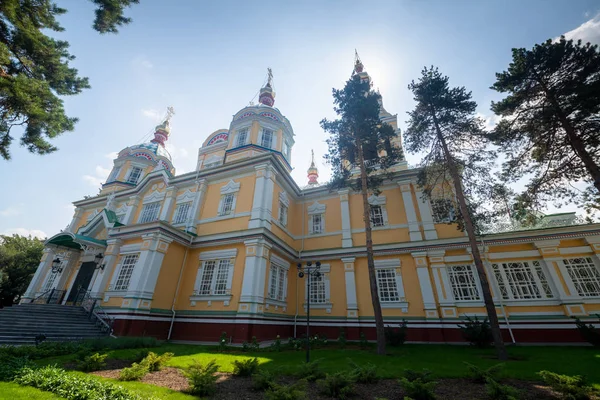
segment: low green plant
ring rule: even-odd
[[[327,374],[325,378],[317,381],[317,385],[321,393],[327,396],[343,400],[355,394],[354,381],[352,375],[346,372],[338,372],[331,374]]]
[[[164,363],[168,362],[174,355],[173,353],[169,352],[159,355],[153,352],[149,352],[148,355],[139,363],[146,366],[150,372],[160,371]]]
[[[436,398],[434,391],[433,392],[436,382],[432,381],[423,381],[422,379],[418,379],[411,381],[406,378],[401,378],[399,382],[407,396],[415,400],[435,400]]]
[[[233,362],[234,366],[233,373],[236,376],[251,376],[257,372],[259,368],[259,363],[257,358],[251,358],[253,359],[235,360]]]
[[[406,340],[407,326],[407,322],[405,319],[400,326],[396,327],[386,326],[384,329],[385,339],[387,344],[392,347],[397,347],[402,345]]]
[[[577,328],[584,340],[596,347],[600,347],[600,331],[591,324],[587,324],[583,322],[578,318],[574,317]],[[596,314],[596,316],[600,321],[600,315]]]
[[[133,357],[133,362],[140,362],[148,356],[150,352],[150,350],[146,348],[143,348],[138,351],[137,351]]]
[[[338,338],[338,344],[339,348],[344,349],[346,348],[347,342],[346,334],[344,328],[340,328],[340,332]]]
[[[148,366],[142,363],[132,363],[131,367],[123,368],[120,373],[118,379],[122,381],[137,381],[142,379],[149,371]]]
[[[258,341],[257,340],[256,336],[254,336],[253,335],[252,340],[249,346],[250,346],[250,350],[254,351],[258,351],[260,347],[260,345]]]
[[[106,354],[94,353],[94,354],[87,356],[81,361],[78,364],[78,369],[83,370],[81,371],[88,372],[97,371],[103,369],[106,365],[105,361],[108,355]]]
[[[476,383],[486,383],[487,379],[496,379],[504,366],[504,364],[502,363],[494,365],[486,369],[483,369],[476,366],[467,362],[463,363],[467,366],[468,372],[468,376]]]
[[[480,321],[477,316],[473,317],[465,316],[465,319],[458,326],[465,340],[467,340],[470,344],[480,348],[489,347],[493,339],[490,325],[487,317]]]
[[[122,349],[153,348],[160,347],[160,343],[155,337],[121,337],[117,338],[107,337],[102,338],[91,339],[80,342],[81,346],[89,347],[91,351],[102,351]]]
[[[184,373],[188,380],[190,387],[190,393],[199,396],[208,396],[213,394],[216,390],[216,382],[219,377],[215,375],[219,368],[215,359],[206,364],[201,364],[197,361],[186,369]]]
[[[14,381],[20,385],[29,386],[45,391],[51,392],[62,398],[69,400],[141,400],[142,398],[136,394],[118,385],[97,379],[88,375],[75,375],[53,366],[47,366],[47,367],[36,369],[25,368],[16,376]]]
[[[270,371],[266,370],[259,369],[252,377],[252,389],[256,391],[265,391],[271,389],[275,385],[276,381],[276,375]]]
[[[291,337],[290,337],[287,344],[288,348],[292,349],[297,351],[302,349],[304,346],[304,340],[299,339]]]
[[[313,382],[319,379],[325,378],[325,372],[321,370],[320,363],[320,359],[308,362],[303,362],[298,369],[297,374],[298,378],[304,379],[309,382]]]
[[[362,330],[359,335],[359,344],[360,348],[364,350],[365,349],[368,347],[369,343],[364,332]]]
[[[427,369],[423,369],[420,371],[413,370],[409,369],[405,369],[403,374],[405,379],[411,382],[419,380],[423,382],[432,382],[433,380],[432,373],[431,371]]]
[[[17,357],[9,356],[1,359],[0,362],[0,381],[12,381],[16,375],[18,375],[21,370],[27,368],[34,369],[36,365],[26,356],[22,357]]]
[[[226,332],[222,332],[222,333],[220,336],[218,347],[218,350],[221,351],[225,351],[227,348],[227,336]]]
[[[544,370],[539,372],[538,374],[546,384],[550,386],[555,391],[561,394],[565,399],[574,400],[585,400],[590,399],[594,389],[588,383],[585,377],[577,375],[573,376],[563,375]]]
[[[269,348],[271,351],[280,352],[282,349],[282,347],[280,335],[277,335],[275,341],[271,344]]]
[[[369,384],[376,383],[379,379],[377,375],[377,367],[373,364],[368,363],[364,365],[359,365],[352,360],[348,358],[348,362],[351,368],[350,374],[355,382],[360,383]]]
[[[513,387],[508,385],[504,385],[500,384],[493,379],[489,378],[486,381],[486,389],[488,396],[491,400],[516,400],[520,399],[520,391]]]
[[[269,389],[265,393],[265,398],[268,400],[302,400],[306,399],[306,380],[300,380],[292,385],[283,385],[275,384]]]

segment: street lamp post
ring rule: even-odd
[[[310,360],[310,311],[311,289],[311,276],[317,278],[321,276],[320,269],[321,264],[319,261],[315,262],[315,266],[312,268],[312,262],[309,260],[304,268],[301,262],[297,264],[298,272],[298,277],[302,278],[307,274],[307,305],[306,328],[306,362],[308,363]]]

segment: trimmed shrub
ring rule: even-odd
[[[280,352],[282,349],[281,340],[280,335],[277,335],[275,341],[271,344],[269,348],[271,351]]]
[[[325,378],[317,381],[317,385],[321,393],[330,397],[343,400],[352,396],[355,392],[353,377],[348,372],[339,372],[331,374],[327,374]]]
[[[366,349],[369,345],[369,343],[364,332],[361,331],[359,335],[359,344],[361,348],[362,349]]]
[[[149,372],[161,371],[162,365],[170,360],[174,355],[173,353],[167,352],[161,355],[157,355],[157,354],[153,352],[149,352],[148,355],[139,363],[146,366]]]
[[[37,366],[27,357],[16,357],[11,356],[5,357],[0,361],[0,381],[10,381],[14,379],[14,377],[18,375],[20,371],[26,368],[34,368]]]
[[[301,380],[291,385],[284,385],[274,384],[272,388],[271,388],[265,392],[265,398],[268,400],[301,400],[306,399],[306,394],[305,390],[306,386],[306,380]]]
[[[520,391],[513,387],[508,385],[502,385],[498,383],[492,379],[487,379],[486,388],[487,393],[490,399],[495,400],[516,400],[520,399]]]
[[[299,378],[304,379],[309,382],[313,382],[319,379],[325,378],[325,373],[321,370],[320,365],[320,358],[319,360],[315,360],[307,363],[303,362],[300,366],[298,370],[297,375]]]
[[[470,344],[480,348],[489,347],[493,340],[492,334],[489,322],[487,317],[480,321],[477,316],[473,317],[465,316],[465,320],[462,321],[463,325],[457,324],[465,340],[469,342]]]
[[[432,381],[425,381],[418,379],[411,381],[406,378],[401,378],[399,382],[405,392],[406,392],[407,396],[415,400],[435,400],[436,397],[433,391],[436,384],[436,382]]]
[[[562,394],[565,399],[574,400],[585,400],[590,399],[593,391],[593,388],[586,381],[585,377],[577,375],[573,376],[563,375],[544,370],[539,372],[538,373],[545,383],[550,386],[553,390]]]
[[[584,340],[596,347],[600,346],[600,331],[595,328],[592,324],[587,324],[581,321],[579,318],[575,317],[575,321],[577,328]],[[600,316],[596,314],[596,318],[597,316],[600,320]]]
[[[259,368],[259,363],[257,358],[251,358],[253,359],[237,360],[233,360],[234,367],[233,374],[236,376],[251,376],[257,372]]]
[[[340,331],[338,339],[338,345],[341,349],[345,349],[347,342],[346,334],[344,328],[340,328]]]
[[[222,332],[222,333],[219,340],[218,349],[220,351],[225,351],[227,348],[227,336],[226,332]]]
[[[200,396],[208,396],[213,394],[216,390],[216,382],[219,377],[215,375],[218,371],[218,365],[216,364],[216,360],[212,360],[208,364],[204,365],[196,362],[189,367],[187,369],[184,373],[186,376],[190,385],[190,393]]]
[[[411,382],[419,380],[423,382],[432,382],[433,380],[432,373],[430,370],[426,369],[420,370],[422,371],[417,371],[409,369],[405,369],[403,374],[405,379]]]
[[[150,337],[121,337],[117,338],[105,337],[104,338],[90,339],[80,343],[85,347],[89,347],[93,351],[123,349],[150,348],[160,347],[160,343],[156,338]]]
[[[149,354],[150,352],[150,350],[146,348],[143,348],[136,352],[133,358],[133,362],[137,362],[138,363],[145,359]]]
[[[148,366],[142,363],[133,363],[130,367],[122,369],[119,375],[119,380],[124,381],[134,381],[141,380],[149,371]]]
[[[259,369],[252,377],[252,389],[256,391],[265,391],[271,389],[275,385],[276,375],[269,371]]]
[[[489,379],[496,379],[500,372],[505,365],[502,363],[494,365],[486,369],[483,369],[476,366],[467,362],[464,362],[468,369],[468,375],[475,383],[479,383],[483,384]]]
[[[97,371],[103,369],[106,365],[105,359],[107,358],[107,354],[94,353],[94,354],[87,356],[81,361],[78,364],[78,369],[83,370],[81,371],[88,372]]]
[[[360,383],[369,384],[376,383],[379,379],[377,375],[377,367],[374,365],[369,363],[361,366],[357,364],[352,360],[348,358],[348,362],[352,369],[350,372],[350,374],[355,382]]]
[[[85,375],[85,376],[71,374],[57,367],[48,366],[40,369],[35,369],[25,368],[15,377],[15,382],[21,385],[30,386],[45,391],[52,392],[59,396],[68,400],[141,400],[142,398],[136,394],[120,386]]]
[[[406,340],[407,323],[405,319],[399,327],[395,327],[387,326],[384,328],[385,338],[387,344],[392,347],[397,347],[402,345]]]

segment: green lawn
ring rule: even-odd
[[[21,386],[14,383],[0,382],[0,399],[5,400],[16,400],[20,399],[35,400],[57,400],[62,398],[55,395],[51,393],[42,391],[34,388]]]

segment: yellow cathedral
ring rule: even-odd
[[[178,175],[164,144],[170,138],[171,109],[164,122],[155,128],[154,140],[122,149],[99,195],[74,202],[74,218],[65,230],[47,239],[42,260],[21,302],[29,302],[41,295],[56,304],[76,304],[84,296],[94,299],[116,335],[152,336],[161,339],[193,341],[217,341],[223,332],[234,342],[301,336],[306,330],[307,280],[298,277],[297,262],[320,261],[322,275],[313,279],[310,295],[311,332],[335,339],[343,327],[349,340],[357,340],[362,332],[369,340],[376,337],[368,277],[361,195],[348,190],[333,191],[318,182],[318,171],[313,162],[309,167],[307,185],[299,186],[291,177],[291,151],[296,138],[290,122],[275,105],[271,74],[260,92],[259,101],[236,112],[227,128],[210,133],[199,150],[196,171]],[[386,326],[396,326],[406,319],[409,342],[463,342],[457,324],[466,316],[485,316],[480,286],[465,234],[455,228],[453,208],[432,206],[416,184],[417,171],[402,161],[393,167],[394,177],[383,185],[380,195],[370,195],[377,284]],[[480,236],[482,255],[506,342],[581,342],[571,316],[586,317],[600,312],[600,224],[568,225],[558,223],[547,227]],[[396,146],[402,146],[397,119],[381,106],[381,119],[397,130]],[[358,59],[353,72],[363,79],[371,79]]]

